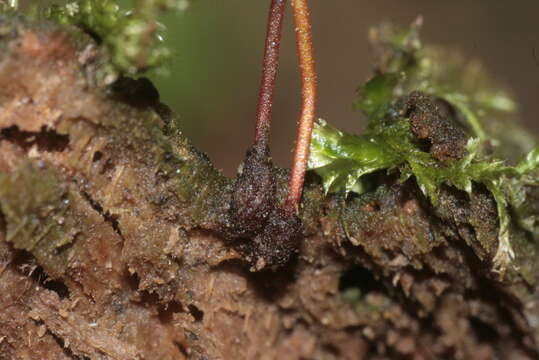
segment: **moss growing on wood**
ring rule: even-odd
[[[357,358],[360,354],[390,357],[427,356],[472,358],[480,350],[504,358],[536,358],[539,338],[535,287],[537,243],[532,238],[534,207],[527,202],[512,243],[520,273],[510,267],[503,283],[490,271],[489,262],[496,250],[499,227],[495,200],[487,189],[479,184],[472,185],[472,197],[447,185],[441,186],[438,207],[432,207],[411,177],[403,183],[397,173],[371,172],[363,194],[325,194],[319,178],[309,175],[300,214],[304,229],[299,256],[282,271],[251,274],[233,242],[221,230],[230,224],[229,209],[234,180],[223,177],[203,154],[193,148],[181,133],[178,121],[158,100],[157,92],[146,80],[124,80],[113,87],[101,87],[94,68],[80,59],[87,47],[96,45],[88,38],[52,24],[31,25],[16,19],[0,22],[7,35],[0,38],[0,85],[0,178],[2,182],[0,201],[0,303],[5,311],[0,312],[0,346],[3,355],[14,359],[25,353],[38,353],[40,358],[57,358],[63,347],[53,339],[61,339],[73,357],[105,358],[132,357],[178,359],[188,352],[192,358],[288,358],[292,352],[304,358]],[[277,202],[281,204],[286,196],[287,170],[275,169]],[[14,232],[25,218],[35,219],[35,227]],[[522,188],[527,198],[533,198],[536,188],[531,183]],[[533,155],[522,169],[535,164]],[[347,273],[353,280],[346,285]]]
[[[429,49],[424,50],[420,44],[418,30],[420,22],[416,22],[408,31],[394,32],[391,28],[383,27],[374,32],[376,44],[383,52],[379,66],[379,72],[358,91],[357,108],[365,112],[369,120],[366,132],[360,136],[344,134],[321,120],[315,128],[311,149],[310,167],[322,177],[326,191],[340,191],[362,193],[365,187],[364,176],[377,171],[398,172],[402,182],[413,177],[423,193],[435,207],[440,206],[439,195],[444,184],[465,192],[472,198],[474,185],[486,187],[496,201],[499,224],[499,234],[496,254],[493,259],[494,269],[503,274],[515,256],[511,243],[511,227],[513,222],[522,224],[520,208],[526,203],[524,186],[539,186],[537,176],[539,146],[530,152],[513,167],[492,155],[491,148],[500,143],[490,135],[483,124],[498,114],[513,113],[515,105],[508,96],[483,84],[484,88],[468,85],[484,77],[473,64],[463,70],[457,65],[443,60]],[[493,248],[492,244],[483,243],[486,248]],[[509,213],[514,209],[514,219]],[[514,193],[520,193],[518,201]]]

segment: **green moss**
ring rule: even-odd
[[[472,195],[473,183],[482,184],[489,190],[496,201],[500,226],[498,250],[494,259],[495,267],[502,272],[515,256],[510,241],[511,209],[515,210],[517,222],[535,224],[536,214],[525,215],[526,194],[524,187],[538,185],[536,172],[539,162],[539,146],[533,150],[513,168],[484,150],[500,143],[485,130],[481,120],[499,113],[511,113],[515,108],[513,101],[501,92],[488,86],[482,75],[471,76],[477,71],[477,66],[462,67],[462,59],[455,60],[454,56],[443,61],[440,52],[422,48],[418,36],[418,25],[414,24],[410,29],[403,32],[397,32],[385,26],[375,32],[377,40],[390,56],[384,57],[379,65],[380,73],[358,90],[357,108],[365,112],[369,120],[366,132],[360,136],[346,134],[332,127],[322,120],[315,125],[308,168],[315,170],[322,178],[326,192],[340,191],[361,193],[365,190],[364,176],[375,171],[399,172],[403,182],[413,176],[426,198],[436,207],[441,185],[451,185]],[[424,150],[411,133],[409,120],[399,111],[399,99],[413,91],[419,91],[446,101],[459,112],[471,134],[468,140],[467,153],[462,159],[440,161]],[[475,84],[469,82],[481,78]]]
[[[167,11],[184,9],[188,5],[188,0],[156,0],[134,1],[133,7],[122,7],[118,1],[110,0],[85,0],[81,1],[69,1],[62,5],[54,4],[43,11],[45,17],[63,24],[76,25],[93,36],[98,38],[100,45],[106,49],[110,57],[110,64],[104,71],[109,75],[120,73],[136,74],[147,70],[151,68],[162,69],[161,67],[171,54],[171,50],[163,44],[164,26],[158,22],[157,17]]]
[[[228,196],[231,192],[232,181],[224,176],[214,167],[206,155],[195,149],[182,133],[176,119],[170,119],[166,137],[161,134],[160,147],[162,151],[159,156],[158,166],[160,171],[169,176],[171,188],[186,208],[193,226],[216,229],[225,221],[223,208],[227,208]]]

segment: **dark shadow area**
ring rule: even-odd
[[[39,151],[60,152],[64,151],[67,147],[69,143],[69,136],[59,134],[53,130],[49,129],[44,126],[41,128],[40,132],[32,132],[20,130],[15,124],[13,126],[0,130],[0,140],[6,140],[19,146],[27,152],[32,146],[36,145]]]
[[[381,281],[377,280],[372,272],[366,268],[356,265],[344,272],[339,280],[339,291],[342,292],[352,289],[358,289],[360,292],[362,297],[371,292],[378,292],[385,293],[385,288]]]
[[[38,285],[46,289],[53,291],[58,295],[60,299],[64,299],[69,298],[70,292],[67,286],[62,281],[51,279],[41,266],[38,266],[35,259],[31,253],[23,250],[16,250],[15,256],[11,265],[18,272],[25,276],[27,276],[34,280]]]
[[[188,307],[189,311],[197,323],[203,321],[204,316],[204,312],[198,308],[198,307],[193,304],[189,304]]]
[[[161,306],[160,306],[158,315],[161,322],[166,324],[167,323],[171,323],[173,319],[173,317],[175,313],[179,313],[184,311],[182,304],[180,302],[173,300]]]

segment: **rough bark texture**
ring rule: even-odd
[[[491,260],[497,248],[498,225],[495,202],[487,191],[477,186],[471,198],[452,188],[444,189],[439,208],[433,209],[411,180],[402,185],[392,176],[378,175],[379,185],[375,191],[346,199],[324,196],[316,178],[308,179],[301,213],[303,237],[298,257],[283,270],[251,273],[240,251],[246,240],[228,240],[222,230],[234,226],[229,212],[234,184],[217,172],[205,156],[194,149],[180,133],[177,120],[158,100],[158,94],[147,80],[124,80],[111,89],[98,86],[95,80],[100,58],[89,38],[48,24],[22,24],[20,20],[0,20],[0,359],[325,359],[538,359],[539,321],[538,293],[535,286],[537,241],[522,231],[515,240],[516,264],[501,281],[491,270]],[[282,204],[286,195],[287,172],[275,168],[277,200]]]

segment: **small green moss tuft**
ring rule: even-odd
[[[118,73],[137,74],[150,69],[162,69],[162,66],[171,55],[171,50],[163,44],[164,26],[157,21],[158,16],[168,11],[186,9],[189,0],[157,0],[135,1],[133,8],[123,8],[118,1],[110,0],[84,0],[82,1],[71,1],[62,5],[54,4],[44,10],[45,17],[60,23],[74,25],[81,28],[94,37],[107,51],[110,57],[109,67],[105,71],[112,80]]]

